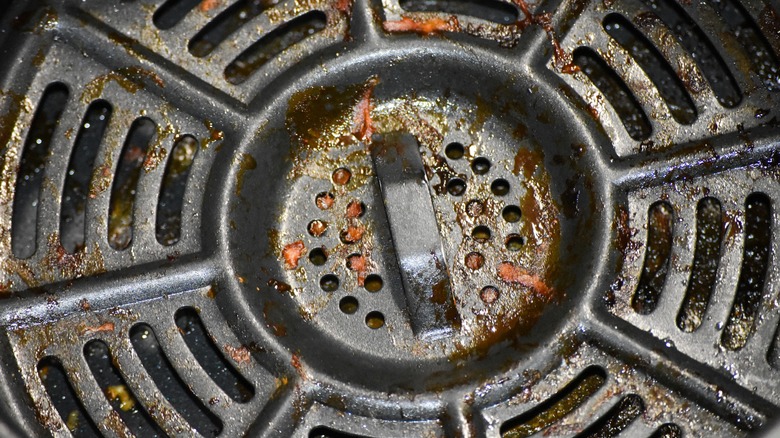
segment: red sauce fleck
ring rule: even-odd
[[[369,143],[374,132],[373,122],[371,116],[371,112],[373,108],[372,97],[374,89],[379,82],[378,77],[373,77],[367,82],[366,87],[360,100],[355,107],[353,127],[353,134],[365,143]]]
[[[329,193],[324,193],[317,196],[315,202],[318,208],[322,210],[327,210],[333,206],[335,199],[333,195]]]
[[[354,200],[347,205],[346,214],[347,218],[352,219],[358,218],[363,215],[363,206],[360,201]]]
[[[333,172],[332,178],[334,183],[338,185],[344,185],[348,184],[350,180],[352,175],[349,169],[343,168],[339,168]]]
[[[329,225],[325,222],[320,220],[314,220],[309,224],[308,229],[309,234],[315,237],[319,237],[323,235],[326,231]]]
[[[367,276],[368,268],[368,262],[365,256],[357,254],[355,254],[348,257],[347,262],[347,267],[358,274],[358,285],[362,287],[365,283],[365,280]]]
[[[80,335],[88,335],[96,333],[105,332],[113,332],[115,328],[114,322],[106,322],[98,326],[83,326],[79,328]]]
[[[356,226],[350,225],[342,234],[343,240],[347,243],[355,243],[361,240],[365,231],[365,229],[361,226]]]
[[[485,260],[483,255],[479,253],[475,252],[470,252],[472,253],[467,254],[465,258],[465,264],[469,269],[476,270],[480,269],[483,265]]]
[[[385,21],[383,25],[384,29],[389,32],[414,32],[423,35],[429,35],[444,32],[455,32],[460,31],[460,25],[456,16],[452,16],[447,20],[440,18],[431,18],[418,21],[412,18],[404,17],[400,20],[394,21]]]
[[[199,6],[200,11],[205,12],[207,12],[215,8],[219,5],[219,0],[202,0]]]
[[[538,276],[529,272],[525,269],[508,262],[503,262],[497,267],[498,275],[504,282],[512,284],[518,284],[531,289],[538,293],[542,296],[547,299],[551,298],[553,292],[551,288],[546,285],[542,279]]]
[[[285,246],[282,253],[285,263],[285,268],[289,270],[296,269],[298,266],[299,261],[305,251],[305,247],[303,241],[298,241],[293,243],[292,243]]]
[[[250,353],[248,348],[243,345],[237,348],[229,345],[226,345],[224,348],[227,353],[236,363],[241,364],[246,364],[250,363]]]
[[[572,74],[579,71],[579,67],[573,63],[571,54],[565,52],[561,47],[551,23],[551,16],[549,13],[537,14],[532,14],[526,0],[512,0],[519,8],[526,18],[519,24],[524,27],[533,24],[540,26],[546,33],[553,47],[554,66],[561,72],[565,74]]]

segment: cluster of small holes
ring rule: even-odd
[[[495,237],[491,228],[485,225],[477,225],[470,232],[471,238],[479,244],[486,244],[492,241]],[[464,257],[463,263],[469,271],[476,271],[482,269],[485,264],[485,257],[481,252],[471,251]],[[481,156],[472,159],[470,167],[474,175],[481,176],[489,174],[493,166],[489,158]],[[498,199],[506,197],[511,191],[511,185],[509,181],[503,178],[496,178],[491,181],[490,192]],[[454,197],[462,197],[467,191],[467,181],[459,177],[455,177],[448,180],[446,186],[448,194]],[[448,144],[444,149],[444,155],[449,159],[454,161],[466,159],[466,148],[460,143],[454,142]],[[506,204],[501,213],[502,219],[509,224],[519,223],[522,215],[520,207],[514,204]],[[466,203],[466,214],[473,218],[477,218],[488,212],[484,200],[472,199]],[[520,251],[525,243],[524,238],[518,234],[510,233],[504,237],[504,248],[511,253]],[[497,287],[490,285],[482,288],[479,292],[480,299],[487,305],[497,302],[501,292]]]
[[[346,228],[338,231],[339,241],[345,245],[353,245],[359,242],[363,237],[364,229],[354,221],[363,217],[368,209],[362,201],[356,199],[349,202],[344,213],[346,218],[353,222]],[[365,266],[356,266],[357,262],[366,263],[361,254],[353,253],[346,258],[346,267],[351,270],[357,272],[362,281],[362,286],[367,292],[374,293],[381,291],[384,285],[382,277],[377,274],[370,274],[362,278]],[[314,238],[320,238],[328,236],[330,232],[330,223],[324,219],[318,218],[310,221],[307,226],[307,233]],[[324,213],[332,210],[336,202],[336,196],[333,192],[328,191],[315,194],[314,201],[318,209]],[[320,277],[319,285],[321,290],[328,293],[336,292],[341,286],[341,279],[335,273],[326,273]],[[346,315],[354,315],[360,310],[360,302],[356,296],[350,295],[340,298],[338,306],[340,311]],[[308,259],[311,264],[318,267],[325,266],[329,259],[329,255],[325,246],[312,248],[308,255]],[[344,166],[332,171],[331,182],[336,186],[346,186],[352,180],[352,171]],[[371,311],[365,315],[365,325],[372,329],[378,329],[384,326],[385,322],[384,315],[377,311]]]

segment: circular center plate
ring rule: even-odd
[[[601,225],[584,169],[594,169],[592,149],[576,138],[577,129],[566,124],[569,118],[552,110],[554,94],[528,84],[534,82],[498,63],[494,68],[472,65],[447,53],[429,54],[421,64],[414,54],[395,59],[390,69],[378,55],[375,63],[343,64],[341,73],[301,79],[276,101],[258,137],[244,145],[235,157],[235,179],[225,186],[231,193],[226,218],[234,290],[244,299],[259,324],[283,346],[338,380],[380,388],[397,387],[416,389],[432,385],[451,385],[519,360],[529,360],[559,332],[589,275],[595,243],[587,240],[587,228]]]

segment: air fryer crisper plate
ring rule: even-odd
[[[777,91],[780,86],[780,17],[770,2],[644,0],[527,2],[520,0],[202,0],[48,1],[13,2],[3,14],[0,41],[5,59],[0,82],[0,293],[2,418],[9,429],[30,436],[298,436],[302,437],[475,436],[744,436],[765,431],[780,406],[780,312],[778,308],[778,214]]]

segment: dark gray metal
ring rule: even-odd
[[[311,436],[346,433],[362,436],[500,436],[503,426],[544,405],[590,366],[606,375],[603,385],[553,424],[524,420],[549,437],[579,433],[631,394],[641,397],[646,411],[623,429],[623,436],[648,436],[672,422],[687,436],[739,436],[766,433],[780,406],[780,371],[777,367],[779,254],[777,92],[767,89],[780,48],[776,1],[678,2],[734,77],[743,100],[732,109],[721,106],[695,57],[675,35],[678,28],[657,18],[658,6],[678,3],[664,0],[529,2],[499,0],[493,12],[516,8],[518,21],[486,12],[492,2],[365,0],[253,2],[264,10],[236,30],[208,56],[200,58],[187,51],[190,39],[234,2],[194,2],[182,21],[167,30],[154,27],[153,16],[164,0],[117,1],[45,0],[0,4],[0,52],[9,62],[0,67],[0,322],[0,419],[21,436],[68,436],[70,412],[59,413],[52,403],[66,393],[48,393],[38,366],[45,357],[57,356],[88,417],[106,437],[130,433],[140,416],[125,423],[88,366],[83,347],[92,339],[105,342],[136,401],[136,416],[144,413],[168,436],[198,436],[174,397],[165,397],[131,343],[130,332],[141,322],[152,328],[175,376],[223,424],[223,436]],[[766,282],[755,322],[740,349],[730,350],[720,341],[737,295],[744,252],[745,199],[757,191],[766,194],[774,206]],[[75,256],[63,252],[57,241],[67,167],[86,108],[96,99],[107,100],[115,112],[98,151],[85,212],[86,248]],[[50,82],[64,82],[71,96],[54,134],[44,171],[36,228],[11,221],[18,162],[37,103]],[[135,194],[133,241],[125,252],[108,245],[107,221],[112,180],[129,126],[144,115],[159,127]],[[676,319],[691,279],[697,232],[696,206],[703,197],[716,197],[724,209],[724,233],[714,290],[697,331],[681,331]],[[679,77],[698,114],[690,126],[676,122],[647,71],[604,31],[604,17],[619,12],[651,41]],[[168,247],[155,239],[155,215],[166,164],[177,138],[190,134],[201,143],[184,193],[181,241]],[[653,313],[639,314],[630,305],[647,256],[649,207],[662,200],[674,209],[668,272]],[[225,67],[244,50],[285,23],[316,9],[325,15],[326,29],[279,53],[238,87],[225,80]],[[619,113],[592,82],[570,62],[578,47],[589,47],[605,59],[648,116],[653,131],[646,142],[629,138]],[[339,128],[326,147],[301,148],[300,137],[321,114],[291,118],[291,103],[322,88],[347,101],[343,113],[323,117]],[[366,229],[361,244],[340,243],[348,201],[361,200],[367,211],[353,221]],[[175,316],[194,308],[213,343],[187,344]],[[12,257],[8,238],[12,226],[35,234],[36,253],[24,261]],[[236,402],[219,383],[232,376],[232,367],[254,390],[246,403]],[[286,269],[283,246],[299,241],[306,247],[296,269]],[[370,149],[353,134],[368,113],[377,136]],[[331,173],[338,166],[350,166],[356,183],[346,188],[332,182]],[[373,293],[360,284],[360,274],[381,275],[384,287]],[[358,274],[345,263],[354,254],[370,256],[367,270]],[[313,197],[329,190],[336,196],[332,210],[320,210]],[[316,238],[305,228],[314,219],[328,221],[328,231]],[[431,305],[430,285],[445,283],[443,304]],[[459,197],[442,189],[455,176],[467,184]],[[322,291],[319,281],[328,274],[341,280],[336,291]],[[407,264],[418,256],[430,271],[419,278]],[[471,234],[477,225],[490,228],[492,238],[478,242]],[[474,252],[484,256],[483,266],[471,270],[465,257]],[[326,264],[309,261],[310,250],[325,247]],[[490,171],[482,174],[471,167],[479,157],[490,159]],[[449,143],[464,145],[463,158],[445,156]],[[367,327],[366,316],[377,313],[385,319],[381,328]],[[490,190],[497,179],[509,185],[506,195]],[[215,370],[197,359],[221,355]],[[461,329],[440,316],[455,311]],[[517,206],[520,217],[502,215],[509,206]]]
[[[439,228],[436,222],[436,214],[430,199],[430,183],[426,177],[417,142],[411,134],[391,134],[374,139],[371,149],[374,166],[383,195],[384,206],[393,239],[394,249],[397,254],[413,332],[424,340],[432,340],[450,336],[460,328],[460,319],[452,293],[447,261],[442,250]]]

